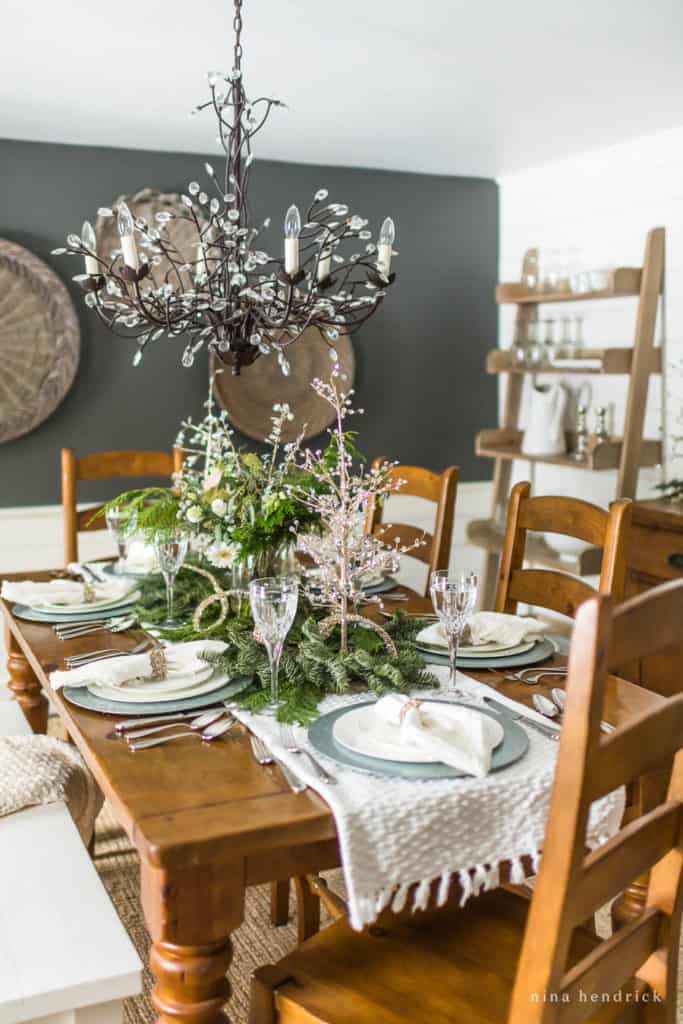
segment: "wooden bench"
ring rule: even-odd
[[[0,1024],[39,1021],[43,1024],[121,1024],[123,999],[141,992],[141,962],[103,887],[64,802],[29,808],[0,819]],[[1,702],[0,707],[0,736],[31,734],[18,704]]]

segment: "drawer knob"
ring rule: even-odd
[[[668,560],[671,567],[679,570],[683,571],[683,553],[675,553],[670,555]]]

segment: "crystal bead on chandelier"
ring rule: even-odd
[[[334,343],[340,334],[355,331],[375,312],[395,277],[390,268],[395,231],[392,219],[384,219],[376,245],[364,219],[341,203],[328,202],[328,190],[318,189],[302,223],[298,207],[291,204],[285,216],[283,258],[271,256],[258,245],[259,234],[271,224],[268,218],[259,228],[250,226],[247,197],[250,169],[253,162],[252,141],[280,101],[265,97],[248,100],[242,80],[242,0],[234,0],[234,59],[231,73],[209,72],[210,99],[193,110],[195,114],[211,106],[218,120],[220,141],[226,157],[222,178],[208,162],[204,165],[210,184],[204,191],[194,180],[181,198],[182,212],[158,211],[153,225],[133,216],[124,201],[114,210],[102,208],[100,216],[116,216],[121,248],[106,255],[98,252],[95,233],[89,221],[83,224],[81,235],[69,234],[66,247],[53,252],[84,256],[86,272],[75,277],[86,292],[85,301],[114,333],[138,341],[133,365],[140,363],[145,346],[163,337],[187,336],[181,363],[189,367],[204,344],[237,374],[262,354],[276,354],[283,373],[290,373],[286,350],[309,327],[318,327],[335,360]],[[168,237],[168,226],[174,219],[188,222],[197,235],[190,248],[197,258],[188,261]],[[350,240],[356,240],[359,251],[344,255]]]

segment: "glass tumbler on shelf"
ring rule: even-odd
[[[174,615],[174,592],[176,576],[184,562],[187,555],[189,540],[188,534],[179,527],[156,532],[154,539],[154,548],[157,559],[166,587],[167,613],[166,619],[160,624],[162,628],[177,628],[185,624],[182,620],[176,619]]]
[[[473,571],[459,571],[441,570],[433,573],[430,582],[430,593],[434,610],[446,634],[448,644],[449,674],[447,689],[450,695],[458,696],[456,669],[458,647],[465,627],[473,612],[477,597],[478,587],[478,578]]]
[[[285,640],[294,620],[297,611],[299,586],[297,578],[290,576],[281,576],[252,580],[249,586],[250,605],[254,623],[268,654],[271,678],[270,700],[264,711],[274,715],[283,702],[279,699],[279,664]]]
[[[130,538],[134,534],[137,522],[137,516],[131,509],[120,505],[113,505],[105,508],[105,519],[109,530],[116,544],[118,553],[118,559],[114,567],[115,571],[121,573],[125,572],[125,564]]]

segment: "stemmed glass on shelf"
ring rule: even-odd
[[[264,710],[274,715],[282,702],[279,698],[279,664],[285,640],[294,620],[298,604],[298,579],[292,576],[280,576],[252,580],[249,585],[249,595],[251,611],[255,626],[266,648],[269,660],[271,679],[270,701]]]
[[[179,526],[157,531],[154,537],[154,548],[157,560],[166,585],[167,618],[160,624],[162,628],[177,628],[185,624],[174,617],[174,594],[175,580],[178,572],[185,560],[188,550],[189,538],[186,532]]]
[[[110,505],[105,510],[105,517],[108,528],[116,544],[118,552],[118,560],[114,567],[116,572],[123,573],[125,569],[125,563],[129,541],[137,526],[137,516],[131,509],[121,505]]]
[[[453,694],[458,694],[456,680],[456,666],[458,647],[465,627],[474,609],[478,590],[478,578],[473,571],[459,571],[441,570],[433,573],[430,582],[430,592],[434,610],[446,634],[448,646],[449,670],[448,691]]]

